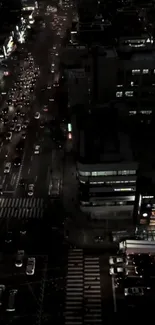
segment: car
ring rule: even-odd
[[[104,237],[102,236],[95,236],[94,239],[95,243],[100,243],[104,241]],[[62,145],[58,144],[58,148],[60,146],[61,149],[61,146]]]
[[[2,115],[7,115],[9,111],[8,107],[5,107],[2,111]]]
[[[15,126],[14,123],[11,123],[9,127],[10,131],[11,132],[15,130]]]
[[[38,112],[36,112],[34,116],[35,119],[40,119],[40,113]]]
[[[17,124],[15,128],[15,132],[20,132],[21,130],[21,124]]]
[[[109,272],[110,275],[116,275],[123,276],[124,272],[124,271],[123,267],[112,267],[114,266],[110,267]]]
[[[120,263],[124,263],[124,261],[123,257],[119,256],[121,257],[117,256],[119,257],[115,256],[110,256],[109,259],[109,264],[112,265]]]
[[[29,257],[27,263],[26,270],[26,274],[29,275],[33,275],[35,272],[35,266],[36,262],[34,257]]]
[[[17,111],[15,113],[16,116],[20,116],[21,112],[20,109],[17,109]]]
[[[12,119],[13,124],[14,122],[15,124],[18,120],[16,116]]]
[[[35,145],[34,150],[34,154],[39,154],[40,152],[40,145]]]
[[[48,105],[45,104],[43,107],[43,111],[46,112],[48,112]]]
[[[24,250],[18,250],[16,255],[15,266],[18,267],[22,267],[23,263],[24,254]]]
[[[5,242],[7,244],[13,243],[12,242],[13,233],[10,231],[8,231],[6,235]]]
[[[12,132],[7,132],[6,136],[6,140],[11,140],[12,138]]]
[[[25,186],[26,180],[23,178],[22,177],[19,181],[19,185],[23,187]]]
[[[49,85],[51,84],[47,85],[47,89],[50,90],[51,89],[51,85]]]
[[[59,83],[58,82],[54,82],[53,85],[53,87],[59,87]]]
[[[44,126],[44,122],[41,122],[40,124],[40,128],[42,128],[43,130]]]
[[[5,154],[5,158],[9,158],[8,157],[10,151],[9,147],[7,148],[6,149]]]
[[[27,227],[25,223],[26,222],[23,222],[20,228],[20,234],[21,236],[25,236],[27,232]]]
[[[25,145],[25,141],[26,140],[22,139],[17,143],[16,147],[16,151],[23,151]]]
[[[19,167],[21,164],[21,157],[17,157],[19,156],[15,157],[14,161],[13,162],[14,166]]]
[[[4,125],[7,125],[9,121],[9,119],[7,118],[5,118],[3,119]]]
[[[0,184],[0,195],[3,195],[3,184]]]
[[[4,170],[4,174],[6,174],[10,173],[11,167],[11,162],[7,162],[5,165]]]
[[[32,183],[28,185],[28,196],[33,196],[34,192],[34,183],[33,185]]]
[[[25,117],[25,112],[21,111],[20,115],[21,117]]]
[[[21,136],[21,137],[24,141],[26,138],[26,133],[24,131]]]
[[[131,287],[129,288],[124,288],[124,295],[127,296],[143,296],[145,294],[144,289],[146,288],[140,287]]]
[[[9,289],[9,293],[8,304],[6,310],[8,312],[14,312],[15,310],[15,298],[18,291],[17,289],[11,289],[10,291]]]
[[[4,284],[0,284],[0,306],[2,306],[2,302],[4,301],[2,301],[4,292],[6,287],[5,286]]]

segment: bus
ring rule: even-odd
[[[52,178],[49,185],[48,195],[52,198],[58,198],[60,195],[60,179],[54,178]]]

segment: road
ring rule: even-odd
[[[59,56],[61,49],[61,44],[67,28],[67,17],[61,9],[58,9],[57,14],[48,11],[46,5],[42,13],[45,24],[45,26],[37,35],[34,43],[31,42],[24,45],[27,50],[31,52],[34,60],[33,69],[39,68],[39,73],[36,81],[35,92],[30,95],[30,107],[27,108],[25,112],[28,115],[29,123],[26,133],[26,139],[20,167],[15,167],[12,162],[16,153],[15,147],[21,137],[21,132],[15,133],[14,131],[11,141],[6,141],[4,138],[0,151],[0,182],[3,186],[4,196],[23,197],[27,196],[27,187],[23,188],[19,187],[19,183],[20,179],[26,179],[26,184],[33,183],[34,185],[34,197],[46,197],[48,192],[48,187],[49,169],[52,168],[52,174],[62,177],[62,162],[63,150],[60,150],[60,153],[50,135],[48,124],[50,120],[55,118],[58,114],[57,109],[57,105],[55,101],[55,95],[57,91],[57,87],[54,87],[54,83],[57,82],[59,73]],[[4,167],[6,162],[10,161],[12,164],[11,170],[9,174],[4,174]],[[34,154],[35,145],[40,145],[40,154]],[[20,66],[25,65],[24,71],[30,70],[29,66],[26,67],[27,62],[21,61]],[[12,80],[12,88],[15,81],[18,77],[18,73],[19,69],[16,69],[14,80]],[[40,112],[40,119],[35,119],[34,116],[35,112]],[[44,120],[44,128],[40,128],[40,120]],[[2,125],[1,131],[6,133],[7,127]],[[47,105],[48,111],[43,111],[44,105]],[[10,120],[14,117],[14,112],[9,115]],[[23,124],[22,119],[17,122]],[[4,101],[2,108],[6,105]],[[11,81],[7,82],[10,86]],[[8,152],[8,156],[6,157],[6,152]],[[45,87],[45,91],[41,89]]]

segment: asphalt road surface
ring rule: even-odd
[[[23,197],[27,196],[27,188],[22,188],[18,185],[21,178],[25,179],[27,184],[34,183],[34,197],[42,197],[47,196],[48,191],[49,173],[49,169],[52,168],[53,174],[58,176],[61,171],[62,157],[63,153],[59,153],[59,150],[57,150],[51,136],[49,135],[48,122],[56,116],[57,112],[57,106],[54,100],[57,89],[53,87],[54,82],[58,80],[59,74],[59,56],[61,49],[61,44],[67,28],[67,16],[59,8],[57,14],[51,12],[47,12],[47,8],[45,5],[45,10],[42,12],[45,25],[37,34],[34,42],[28,42],[22,46],[31,52],[34,60],[34,67],[39,67],[39,73],[36,79],[36,84],[34,93],[30,96],[30,106],[27,110],[26,114],[28,114],[29,122],[28,128],[26,130],[26,139],[20,167],[12,166],[9,174],[4,174],[4,167],[6,162],[12,162],[14,157],[16,154],[15,147],[21,137],[21,132],[15,133],[14,131],[11,141],[6,141],[5,138],[0,149],[0,183],[3,187],[4,195],[7,196]],[[40,146],[39,154],[35,154],[34,152],[35,144]],[[35,112],[40,112],[40,119],[34,119]],[[43,129],[40,126],[40,121],[43,120],[45,125]],[[48,112],[43,111],[44,105],[47,105]],[[15,73],[12,83],[13,84],[17,77]],[[1,125],[1,132],[3,132],[4,125]],[[13,113],[10,113],[10,120]],[[26,62],[25,64],[25,72],[26,70]],[[45,88],[44,92],[41,88]],[[57,156],[57,159],[52,158]],[[4,102],[3,107],[6,106]]]

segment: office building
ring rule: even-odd
[[[108,107],[109,117],[107,116],[106,107],[103,112],[97,116],[96,113],[90,117],[87,116],[87,123],[84,127],[85,122],[83,117],[83,129],[79,130],[78,147],[77,175],[79,182],[79,190],[80,206],[81,210],[93,216],[105,219],[117,219],[121,218],[132,219],[135,201],[137,176],[138,168],[138,163],[135,158],[132,148],[133,144],[130,135],[126,134],[124,131],[118,132],[114,124],[116,124],[109,119],[112,112]],[[74,137],[74,124],[73,126],[73,139]],[[115,121],[116,116],[113,116]]]

